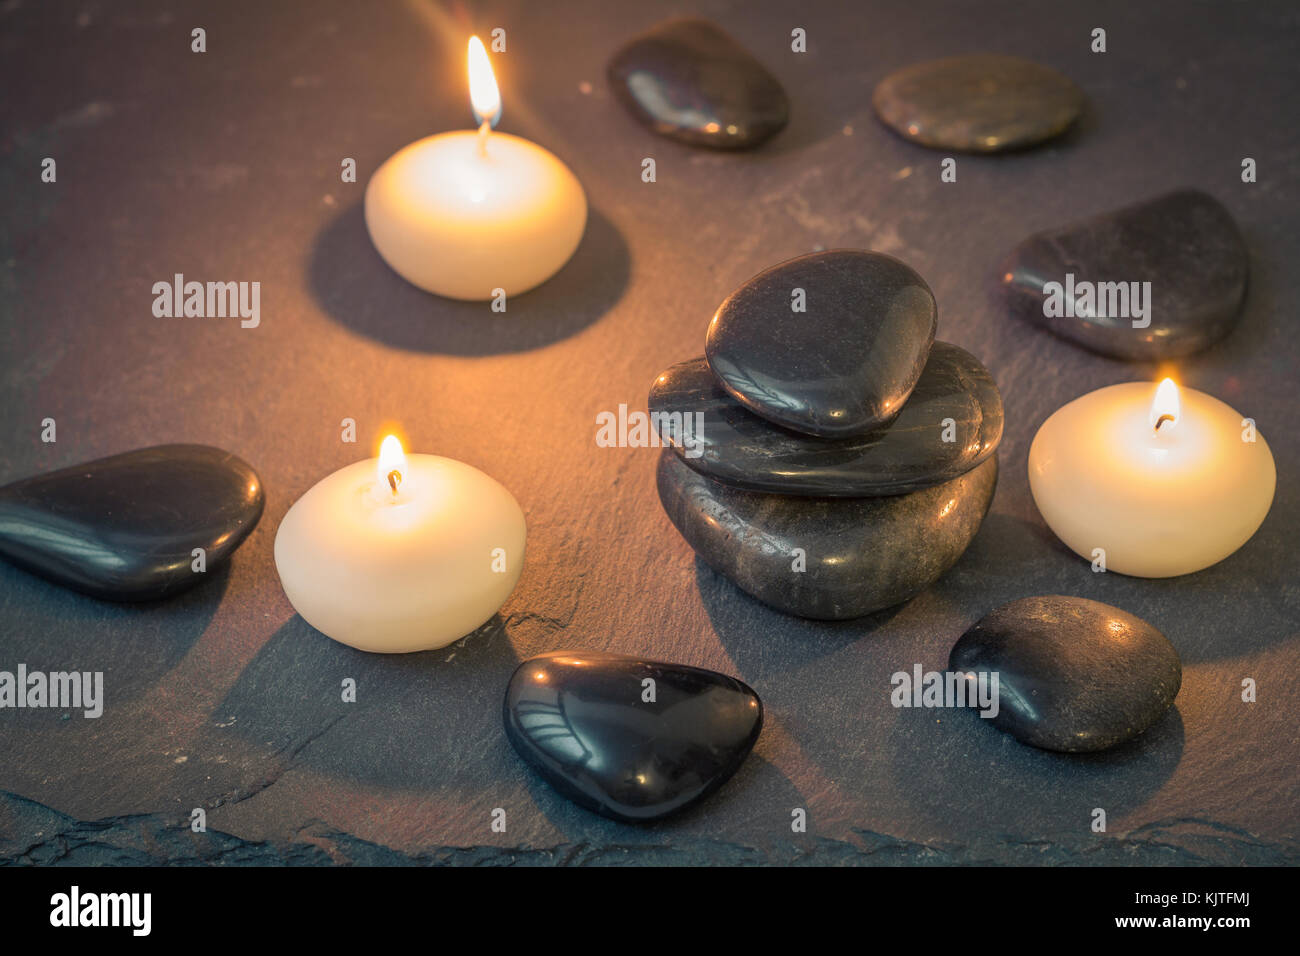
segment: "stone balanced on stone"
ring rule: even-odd
[[[675,365],[656,378],[649,396],[650,412],[666,446],[658,463],[658,494],[671,521],[705,562],[759,600],[787,613],[818,619],[851,619],[901,603],[924,591],[956,562],[968,547],[988,510],[998,477],[995,452],[1003,430],[1003,407],[996,385],[979,361],[959,347],[934,340],[938,312],[930,288],[909,266],[887,255],[857,250],[831,250],[788,260],[750,279],[724,302],[709,324],[705,357]]]

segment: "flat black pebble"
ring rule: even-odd
[[[928,588],[957,561],[973,539],[990,505],[997,479],[996,454],[958,478],[905,495],[865,498],[809,498],[748,491],[720,483],[687,467],[671,449],[662,450],[657,476],[658,494],[671,521],[702,560],[756,598],[786,613],[817,619],[854,618],[906,601]],[[794,549],[802,549],[804,570],[797,570],[800,560]]]
[[[1081,113],[1084,100],[1080,89],[1059,71],[1010,55],[975,54],[922,62],[894,72],[880,82],[873,93],[873,105],[880,119],[905,138],[932,148],[984,153],[1028,147],[1056,136],[1069,127]]]
[[[957,346],[935,341],[924,371],[896,420],[859,438],[819,439],[784,429],[751,413],[719,385],[702,358],[671,367],[657,378],[649,395],[649,409],[669,425],[661,430],[685,463],[697,471],[736,487],[792,495],[864,497],[908,493],[957,477],[981,463],[997,449],[1003,431],[1003,405],[995,382],[978,360]],[[698,431],[686,434],[685,423],[699,424]]]
[[[936,330],[937,310],[932,291],[913,269],[891,256],[859,250],[831,250],[794,258],[768,269],[747,281],[722,303],[708,327],[705,352],[710,367],[723,386],[754,413],[790,429],[820,437],[841,438],[867,433],[897,417],[923,370]],[[800,301],[806,311],[794,311]]]
[[[704,19],[687,18],[668,21],[633,39],[615,54],[606,71],[614,92],[637,119],[656,132],[687,144],[726,149],[753,148],[780,131],[788,123],[789,105],[784,89],[762,64],[718,26]]]
[[[260,480],[250,465],[228,452],[207,446],[178,444],[150,447],[31,477],[0,488],[0,556],[30,571],[97,598],[120,601],[146,601],[171,596],[200,583],[235,551],[260,518],[265,500]],[[206,549],[206,574],[192,570],[194,548]]]
[[[1213,344],[1233,328],[1245,295],[1249,269],[1247,248],[1233,217],[1216,199],[1198,190],[1182,190],[1030,237],[1014,249],[1000,272],[1012,312],[1099,353],[1130,360],[1158,360],[1190,354]],[[1060,301],[1064,302],[1067,274],[1073,275],[1075,315],[1046,316],[1047,283],[1061,283]],[[1096,286],[1101,283],[1128,283],[1128,314],[1123,314],[1124,299],[1116,299],[1117,309],[1097,305]],[[1134,315],[1133,283],[1150,282],[1146,316],[1139,319]],[[1091,308],[1082,297],[1082,282],[1093,285]]]
[[[706,669],[610,654],[573,651],[551,653],[522,662],[510,679],[502,708],[506,735],[518,753],[557,791],[585,808],[622,822],[641,823],[660,819],[695,804],[717,790],[741,765],[757,740],[762,726],[762,702],[744,682]]]
[[[999,713],[988,721],[1021,741],[1043,749],[1068,752],[1087,752],[1107,749],[1139,735],[1161,718],[1173,703],[1181,684],[1181,661],[1167,638],[1149,623],[1118,608],[1092,600],[1058,595],[1024,598],[999,607],[984,617],[960,638],[950,653],[949,671],[999,673]]]

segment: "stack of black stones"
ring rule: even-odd
[[[989,507],[997,479],[996,449],[1003,430],[1003,406],[996,385],[979,361],[961,348],[934,340],[938,314],[933,293],[915,270],[891,256],[858,250],[831,250],[791,259],[752,278],[723,301],[709,325],[704,356],[673,366],[655,379],[648,406],[666,444],[657,473],[658,494],[669,517],[703,561],[756,598],[782,611],[819,620],[853,618],[895,605],[925,590],[955,563],[970,544]]]

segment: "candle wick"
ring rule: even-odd
[[[1154,426],[1154,430],[1158,432],[1162,424],[1167,421],[1174,422],[1176,418],[1171,414],[1165,413],[1160,415]]]
[[[491,130],[491,123],[490,118],[483,120],[478,130],[478,141],[477,139],[478,154],[483,157],[486,157],[486,146],[489,134]]]
[[[402,479],[401,472],[395,469],[388,473],[387,479],[393,494],[396,495]]]

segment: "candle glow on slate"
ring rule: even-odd
[[[1069,548],[1093,562],[1103,550],[1106,570],[1142,577],[1165,577],[1195,572],[1219,562],[1244,545],[1264,521],[1275,493],[1276,467],[1268,445],[1251,422],[1219,400],[1166,379],[1154,388],[1148,383],[1126,383],[1097,390],[1065,405],[1046,420],[1031,444],[1028,463],[1031,492],[1046,523]]]
[[[522,570],[525,540],[524,514],[509,491],[481,471],[450,458],[406,453],[396,435],[386,436],[377,457],[349,465],[321,480],[290,508],[277,531],[274,550],[277,569],[288,600],[307,623],[336,640],[365,651],[393,653],[440,648],[474,631],[492,617],[512,592]]]
[[[460,300],[487,300],[522,293],[546,281],[572,257],[586,228],[587,206],[584,190],[568,167],[548,151],[525,139],[492,130],[502,115],[502,99],[486,50],[476,36],[468,44],[467,73],[471,104],[478,129],[429,136],[398,151],[373,174],[365,193],[365,219],[371,239],[383,259],[406,280],[427,291]]]

